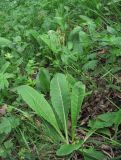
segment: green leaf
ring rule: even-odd
[[[17,127],[19,124],[19,120],[17,118],[13,117],[3,117],[0,123],[0,134],[5,133],[6,134],[10,133],[12,129]]]
[[[80,82],[79,82],[75,83],[75,84],[72,89],[71,100],[71,113],[72,127],[72,138],[74,141],[76,127],[77,125],[77,121],[80,110],[85,96],[85,85]]]
[[[120,111],[109,113],[105,113],[98,116],[97,116],[96,120],[90,120],[89,123],[89,127],[93,128],[94,129],[99,129],[112,126],[114,124],[118,124],[116,123],[120,124],[121,122],[121,117],[120,119],[121,115],[121,111],[119,110]]]
[[[44,119],[54,127],[57,132],[58,132],[60,136],[62,136],[57,123],[55,116],[51,107],[42,94],[40,94],[34,89],[29,86],[24,85],[17,88],[18,93],[22,96],[23,100],[29,105],[29,107],[33,109],[36,113],[37,114]]]
[[[91,35],[95,32],[96,25],[93,20],[86,16],[82,15],[80,15],[80,18],[85,21],[86,25],[88,25],[88,28]]]
[[[5,38],[1,37],[0,38],[0,47],[7,47],[11,46],[12,42],[9,40]]]
[[[7,159],[8,155],[10,155],[13,147],[13,144],[11,140],[7,140],[7,142],[6,140],[2,146],[1,144],[0,151],[0,157],[4,159]]]
[[[80,149],[81,152],[84,156],[84,160],[105,160],[106,156],[101,152],[94,150],[96,149],[90,148],[88,149]]]
[[[114,124],[121,124],[121,108],[119,111],[115,112]]]
[[[4,73],[6,71],[10,64],[10,62],[6,62],[2,67],[0,70],[1,73]]]
[[[5,73],[0,73],[0,89],[3,89],[8,88],[9,84],[8,79],[13,77],[14,75],[13,74]]]
[[[76,82],[76,80],[72,75],[68,73],[67,75],[66,73],[66,78],[69,84],[69,88],[72,88]]]
[[[6,88],[8,88],[9,84],[9,83],[7,79],[5,74],[0,73],[0,90],[2,90]]]
[[[7,141],[5,141],[4,144],[5,148],[8,149],[12,148],[13,147],[13,143],[9,140]]]
[[[90,70],[94,70],[94,69],[97,65],[98,61],[96,60],[92,60],[88,61],[83,67],[84,72],[85,71]]]
[[[39,44],[40,42],[40,41],[38,37],[39,37],[39,33],[35,30],[31,29],[26,31],[26,36],[30,36],[31,34],[32,38],[33,36],[35,40],[36,39]]]
[[[74,52],[80,55],[81,52],[82,54],[82,45],[80,45],[79,31],[80,32],[82,30],[80,26],[75,27],[70,33],[69,38],[70,43],[73,43],[71,44]]]
[[[50,87],[50,91],[51,99],[54,110],[56,113],[60,122],[62,125],[65,132],[66,138],[67,142],[68,140],[68,133],[67,129],[68,127],[67,123],[68,119],[68,115],[70,106],[70,99],[69,92],[68,83],[64,74],[57,73],[51,81]]]
[[[47,33],[49,34],[44,34],[39,36],[39,37],[44,43],[48,45],[48,46],[53,52],[54,53],[58,53],[58,51],[59,51],[61,47],[60,40],[58,35],[55,31],[51,30]]]
[[[56,15],[55,19],[54,19],[57,24],[59,24],[59,25],[63,32],[67,29],[67,24],[64,19],[63,17],[57,16]]]
[[[37,76],[36,80],[36,84],[37,88],[41,90],[41,91],[45,93],[49,92],[50,86],[50,75],[47,69],[43,68],[41,68]]]
[[[79,32],[79,37],[80,43],[83,49],[87,49],[89,46],[91,42],[89,38],[89,37],[88,33],[87,33],[82,30]]]
[[[109,26],[107,26],[107,31],[111,34],[116,34],[116,30],[113,28]]]
[[[4,117],[3,119],[2,117],[2,120],[0,124],[0,134],[4,133],[7,134],[11,132],[11,126],[10,122],[8,118]]]
[[[60,147],[57,151],[57,153],[56,151],[57,156],[63,156],[68,155],[77,150],[81,147],[81,142],[80,142],[76,144],[65,144]]]
[[[103,131],[102,129],[98,129],[98,131],[97,132],[103,135],[105,135],[109,137],[111,137],[111,133],[109,129],[110,128],[103,128]]]

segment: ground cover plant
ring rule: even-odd
[[[67,159],[74,160],[121,160],[121,62],[121,12],[121,0],[94,0],[90,1],[86,0],[35,0],[1,0],[0,3],[0,160],[25,160],[23,159],[32,160]]]

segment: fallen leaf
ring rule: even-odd
[[[4,104],[0,109],[0,113],[1,115],[5,115],[6,114],[7,104]]]

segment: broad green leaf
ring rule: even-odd
[[[89,37],[88,33],[87,33],[82,30],[79,32],[79,35],[80,43],[83,49],[87,48],[87,46],[88,48],[91,42],[89,38]]]
[[[79,56],[78,57],[78,52],[77,52],[73,50],[74,51],[69,51],[68,48],[64,47],[63,48],[63,54],[61,54],[61,59],[63,63],[63,64],[67,65],[71,64],[75,62],[77,62],[77,60]]]
[[[67,29],[68,26],[63,17],[56,16],[55,19],[54,19],[57,24],[59,24],[59,25],[63,32]]]
[[[109,36],[105,35],[102,39],[102,44],[100,45],[106,45],[120,47],[121,45],[121,37],[117,37],[116,35],[111,35]]]
[[[82,15],[81,14],[80,18],[85,21],[85,22],[88,27],[90,34],[91,36],[93,32],[94,33],[96,26],[96,25],[93,20],[86,16]]]
[[[5,141],[4,144],[5,148],[8,149],[12,148],[13,146],[13,144],[11,140],[7,140],[9,141]]]
[[[8,119],[4,117],[1,122],[0,125],[0,134],[3,133],[7,134],[11,132],[11,125]]]
[[[116,34],[116,30],[113,28],[109,26],[107,26],[107,31],[111,34]]]
[[[69,88],[72,88],[76,82],[76,79],[70,74],[66,74],[66,78],[69,84]]]
[[[121,122],[121,117],[120,119],[121,115],[121,111],[119,110],[120,111],[109,113],[105,113],[98,116],[97,116],[96,120],[90,120],[89,123],[89,127],[93,128],[94,129],[99,129],[112,126],[114,124],[118,124],[116,123],[120,124]]]
[[[8,140],[4,142],[3,145],[1,143],[0,152],[0,157],[4,159],[8,159],[8,155],[10,155],[13,147],[13,144],[11,140]]]
[[[37,88],[41,90],[41,91],[45,93],[49,91],[50,87],[50,75],[47,69],[43,68],[41,68],[37,76],[36,80],[36,84]]]
[[[111,137],[111,133],[109,129],[110,128],[103,128],[103,130],[101,129],[100,128],[97,132],[100,134],[105,135],[109,137]]]
[[[38,38],[39,34],[36,30],[31,29],[26,31],[26,36],[32,35],[35,39],[39,42]]]
[[[9,84],[8,80],[9,78],[13,78],[14,75],[13,74],[5,73],[0,73],[0,89],[8,88]]]
[[[7,47],[11,46],[12,42],[9,40],[5,38],[1,37],[0,38],[0,47]]]
[[[51,30],[47,33],[49,34],[44,34],[39,36],[39,37],[44,43],[48,45],[48,46],[53,52],[54,53],[58,53],[59,50],[61,46],[60,44],[60,40],[58,35],[55,31]]]
[[[84,160],[107,160],[105,159],[106,157],[102,152],[98,151],[94,150],[96,149],[90,148],[88,149],[80,149],[81,152],[84,156]]]
[[[0,73],[0,91],[1,89],[4,90],[2,89],[8,88],[9,84],[8,80],[7,79],[5,74]]]
[[[19,94],[20,95],[21,95],[23,99],[29,106],[29,107],[33,109],[36,113],[37,114],[44,119],[54,127],[59,134],[61,134],[56,120],[55,116],[51,107],[42,94],[40,94],[35,90],[29,86],[24,85],[19,87],[18,86],[17,90]]]
[[[11,132],[12,128],[16,128],[19,124],[19,119],[18,119],[14,117],[4,117],[1,119],[0,126],[0,134],[4,133],[7,134]]]
[[[76,129],[78,116],[83,102],[85,95],[85,85],[80,82],[79,82],[75,83],[75,84],[72,89],[71,100],[71,113],[72,127],[72,138],[74,141],[75,131]]]
[[[3,73],[6,71],[10,64],[10,62],[7,62],[1,67],[0,72]]]
[[[83,67],[84,72],[85,71],[90,70],[94,70],[94,69],[97,65],[98,61],[96,60],[92,60],[88,61]]]
[[[115,112],[114,124],[120,124],[121,122],[121,108],[119,111]]]
[[[82,46],[80,44],[79,32],[82,30],[80,26],[75,27],[72,31],[71,31],[69,36],[69,40],[72,44],[73,51],[78,54],[82,53]]]
[[[53,108],[57,115],[59,120],[62,125],[65,132],[67,142],[68,136],[68,132],[67,134],[68,127],[67,123],[68,119],[68,115],[70,107],[70,99],[69,92],[68,83],[64,74],[58,73],[58,75],[57,73],[51,81],[50,88],[51,101],[52,101]]]
[[[57,151],[56,154],[59,156],[63,156],[68,155],[77,150],[81,147],[81,142],[80,142],[76,144],[65,144],[60,147]]]

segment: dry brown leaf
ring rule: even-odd
[[[1,115],[5,115],[6,114],[7,104],[4,104],[0,109],[0,113]]]

